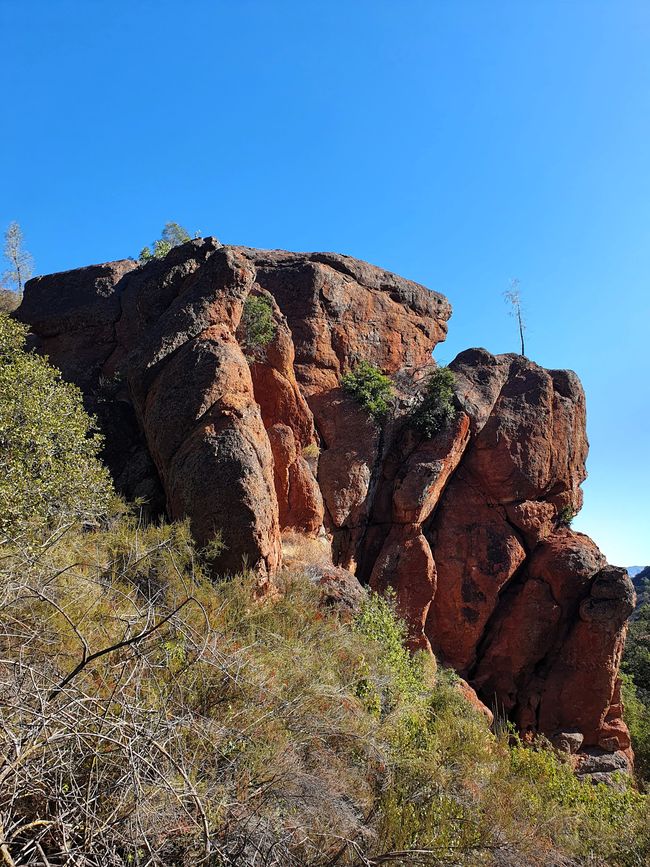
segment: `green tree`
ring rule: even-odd
[[[62,380],[60,373],[43,358],[24,349],[26,329],[5,314],[0,314],[0,540],[34,541],[42,531],[70,521],[95,519],[107,509],[111,494],[111,487],[107,471],[97,458],[103,441],[94,428],[93,421],[84,411],[80,392],[77,387]]]
[[[142,263],[154,258],[163,258],[175,247],[185,243],[190,240],[190,236],[186,229],[174,222],[167,222],[163,228],[160,238],[154,241],[152,247],[146,246],[140,252],[139,259]]]
[[[273,339],[277,330],[277,325],[274,318],[272,305],[266,297],[250,295],[245,301],[239,329],[242,342],[247,352],[253,356],[259,355]]]
[[[5,233],[4,256],[9,263],[9,267],[2,276],[2,280],[14,285],[19,297],[23,295],[24,284],[31,278],[34,268],[34,261],[30,253],[24,249],[24,243],[23,234],[19,224],[14,221],[8,227]]]

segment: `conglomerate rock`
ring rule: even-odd
[[[567,518],[580,509],[587,451],[584,393],[573,372],[546,370],[518,355],[494,356],[482,348],[462,352],[452,363],[456,396],[456,420],[430,440],[421,436],[408,424],[408,413],[434,364],[431,351],[445,337],[451,309],[444,296],[346,255],[293,253],[224,246],[210,238],[189,242],[142,266],[129,259],[29,281],[18,316],[32,327],[34,345],[80,387],[106,434],[106,457],[119,488],[129,496],[145,496],[173,518],[187,516],[200,545],[221,533],[225,547],[215,566],[228,573],[246,564],[271,581],[282,563],[282,534],[327,538],[333,564],[318,567],[336,592],[356,601],[355,578],[381,592],[392,588],[409,628],[410,647],[432,651],[467,681],[465,693],[513,719],[524,733],[543,732],[577,757],[583,774],[593,765],[606,774],[610,754],[617,768],[631,757],[629,738],[622,716],[618,672],[627,619],[634,606],[634,591],[625,571],[608,566],[592,540],[569,529]],[[365,359],[393,377],[396,393],[390,417],[380,425],[339,387],[341,374]],[[241,317],[249,296],[266,299],[275,323],[275,336],[265,349],[250,350]]]

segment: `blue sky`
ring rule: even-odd
[[[591,448],[585,508],[573,526],[593,535],[613,563],[650,564],[648,431],[650,426],[648,327],[650,323],[650,4],[628,0],[516,0],[345,0],[191,0],[185,3],[147,0],[0,0],[3,94],[0,146],[0,229],[13,219],[20,221],[40,274],[138,253],[170,219],[230,243],[301,250],[335,250],[366,259],[445,293],[455,307],[448,340],[435,355],[448,362],[462,349],[479,344],[494,352],[517,351],[517,333],[501,295],[512,277],[520,278],[528,320],[527,355],[545,366],[574,368],[587,390]]]

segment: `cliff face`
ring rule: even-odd
[[[28,283],[19,316],[31,326],[36,347],[83,389],[89,408],[98,414],[107,438],[107,458],[117,484],[128,496],[143,496],[174,518],[188,515],[200,544],[220,530],[226,547],[217,565],[223,571],[236,570],[246,561],[270,581],[282,562],[282,532],[290,530],[313,536],[327,532],[334,563],[380,591],[392,586],[409,627],[412,647],[429,648],[467,679],[486,703],[508,714],[524,732],[543,732],[567,749],[581,749],[586,765],[604,751],[619,766],[630,753],[617,679],[626,621],[634,606],[634,590],[625,570],[608,566],[593,541],[563,525],[559,515],[579,510],[587,450],[584,395],[577,377],[569,371],[548,371],[517,355],[494,356],[480,348],[462,353],[453,362],[458,413],[450,428],[429,441],[416,434],[404,419],[432,362],[431,351],[444,338],[451,309],[444,296],[349,257],[223,247],[211,238],[183,245],[141,267],[128,260],[38,278]],[[339,387],[340,374],[364,358],[395,377],[396,408],[385,425],[379,426]],[[277,333],[265,351],[248,357],[240,319],[248,295],[266,297],[273,310]]]

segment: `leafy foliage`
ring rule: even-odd
[[[393,393],[393,387],[391,379],[378,368],[364,360],[341,377],[341,384],[346,392],[368,411],[373,418],[380,420],[386,416],[390,408],[390,403]]]
[[[410,422],[414,428],[427,438],[431,438],[448,426],[454,418],[456,413],[454,402],[454,374],[448,367],[438,367],[428,375],[424,391],[410,413]]]
[[[242,341],[247,351],[254,356],[261,354],[275,336],[277,328],[271,303],[268,299],[262,296],[249,295],[245,302],[239,329]]]
[[[164,227],[160,238],[153,242],[152,248],[145,246],[141,251],[139,257],[139,262],[146,262],[153,258],[163,258],[175,247],[185,243],[190,240],[190,235],[185,229],[175,222],[167,222]]]
[[[61,379],[60,374],[42,358],[24,350],[26,332],[25,327],[0,313],[0,535],[27,539],[47,528],[76,519],[92,519],[104,512],[109,502],[111,490],[107,472],[97,459],[102,440],[93,428],[93,422],[84,411],[79,389]]]

